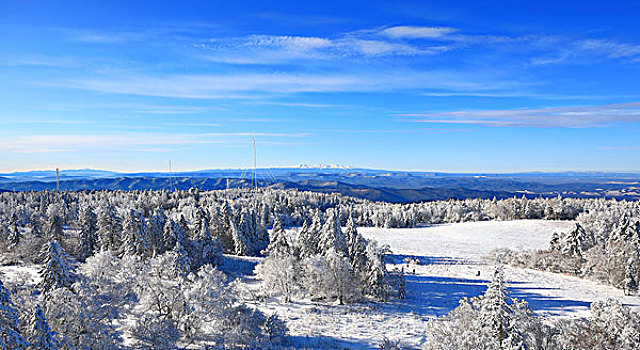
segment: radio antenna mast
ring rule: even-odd
[[[60,185],[59,170],[60,169],[56,168],[56,188],[59,193],[60,190]]]

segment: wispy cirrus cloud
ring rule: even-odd
[[[612,39],[599,39],[587,39],[570,42],[566,42],[556,51],[540,57],[535,57],[530,61],[534,65],[539,65],[562,64],[576,61],[581,62],[596,58],[603,58],[623,61],[629,63],[640,63],[640,44],[622,42]]]
[[[200,99],[254,99],[287,94],[308,93],[360,92],[382,92],[408,90],[432,90],[462,92],[492,92],[510,89],[519,89],[528,86],[527,82],[511,78],[501,78],[496,75],[488,76],[481,72],[449,71],[390,70],[375,73],[354,71],[321,73],[274,73],[232,74],[146,75],[106,76],[72,79],[59,82],[37,82],[41,85],[85,90],[106,93]]]
[[[351,58],[394,56],[408,56],[433,55],[448,51],[453,48],[441,43],[430,44],[423,42],[418,44],[403,39],[414,38],[428,38],[424,28],[421,37],[416,34],[405,33],[408,29],[393,29],[398,27],[384,29],[366,30],[348,33],[342,33],[332,37],[318,37],[267,35],[250,35],[245,37],[223,38],[217,38],[194,44],[194,48],[202,50],[207,54],[207,59],[218,62],[245,64],[266,64],[297,59],[308,59],[341,60]],[[437,37],[432,33],[432,38]],[[414,28],[414,32],[419,30]]]
[[[45,153],[93,150],[106,151],[114,150],[121,151],[147,151],[154,148],[167,149],[171,147],[201,145],[220,145],[224,146],[247,143],[246,137],[259,137],[264,139],[262,143],[285,145],[289,142],[280,141],[280,139],[298,139],[313,135],[309,133],[304,132],[282,133],[248,132],[191,133],[187,134],[158,132],[154,133],[144,132],[127,132],[129,133],[105,134],[68,134],[46,135],[29,135],[6,138],[0,141],[0,151],[14,153]]]
[[[603,127],[618,123],[640,123],[640,102],[598,106],[560,107],[534,109],[490,110],[419,113],[398,113],[393,116],[404,118],[408,121],[418,123],[443,124],[458,124],[475,125],[487,127],[519,127],[552,128],[556,127],[573,128]]]
[[[458,31],[458,29],[449,27],[440,27],[418,26],[396,26],[383,29],[379,32],[386,36],[393,38],[427,39],[438,39],[447,37],[447,35]]]

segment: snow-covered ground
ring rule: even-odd
[[[351,305],[344,306],[306,302],[280,303],[273,299],[259,306],[266,311],[277,311],[287,322],[298,346],[325,348],[342,348],[367,349],[377,348],[383,337],[401,340],[407,348],[419,348],[424,341],[424,324],[431,318],[444,315],[457,306],[460,298],[476,296],[483,293],[494,271],[494,265],[484,262],[483,257],[493,250],[501,248],[522,249],[545,249],[553,232],[562,232],[572,228],[575,223],[535,220],[501,222],[480,222],[440,225],[425,228],[405,229],[357,228],[365,238],[377,240],[381,244],[388,244],[394,253],[389,269],[404,267],[406,272],[407,299],[383,303]],[[508,282],[510,296],[525,299],[537,313],[551,317],[582,317],[588,315],[591,302],[612,297],[636,308],[640,308],[640,297],[625,297],[620,290],[580,278],[533,270],[505,267],[505,278]],[[406,257],[419,262],[406,265]]]
[[[553,232],[563,232],[573,228],[575,222],[539,220],[517,220],[515,221],[486,221],[436,225],[422,228],[408,229],[358,228],[359,232],[366,238],[375,240],[382,245],[388,244],[395,254],[402,254],[426,257],[444,257],[479,261],[492,250],[502,248],[508,248],[516,250],[539,249],[547,248]]]

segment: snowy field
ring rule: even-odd
[[[496,248],[525,249],[545,249],[553,232],[561,232],[571,229],[575,223],[536,220],[501,222],[480,222],[440,225],[425,228],[403,229],[357,228],[364,237],[377,240],[381,244],[388,244],[394,252],[393,263],[387,267],[391,270],[403,266],[407,272],[407,299],[388,303],[348,305],[338,305],[307,302],[280,303],[274,298],[259,306],[265,311],[277,311],[287,322],[298,347],[372,349],[378,347],[382,338],[400,339],[407,348],[419,348],[424,341],[424,325],[431,318],[444,315],[457,306],[460,298],[476,296],[483,293],[494,271],[494,265],[484,262],[483,257]],[[588,316],[590,303],[612,297],[621,300],[626,304],[640,308],[640,297],[625,297],[620,290],[593,282],[569,276],[526,269],[505,267],[505,277],[511,297],[526,299],[536,313],[553,317],[565,317]],[[406,257],[421,262],[405,264]]]

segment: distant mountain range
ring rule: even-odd
[[[601,197],[634,200],[640,199],[640,173],[576,172],[540,173],[536,172],[504,174],[476,173],[472,174],[375,170],[371,169],[355,169],[343,167],[302,167],[298,168],[265,168],[256,170],[260,187],[289,188],[328,193],[337,192],[346,195],[378,201],[401,202],[411,202],[457,198],[504,198],[524,195],[528,197],[557,196],[588,198]],[[253,170],[239,169],[206,170],[168,174],[164,172],[124,173],[89,169],[60,171],[61,190],[104,190],[185,189],[196,187],[206,190],[229,188],[252,187]],[[56,189],[56,171],[31,171],[0,174],[0,189],[16,191]]]

